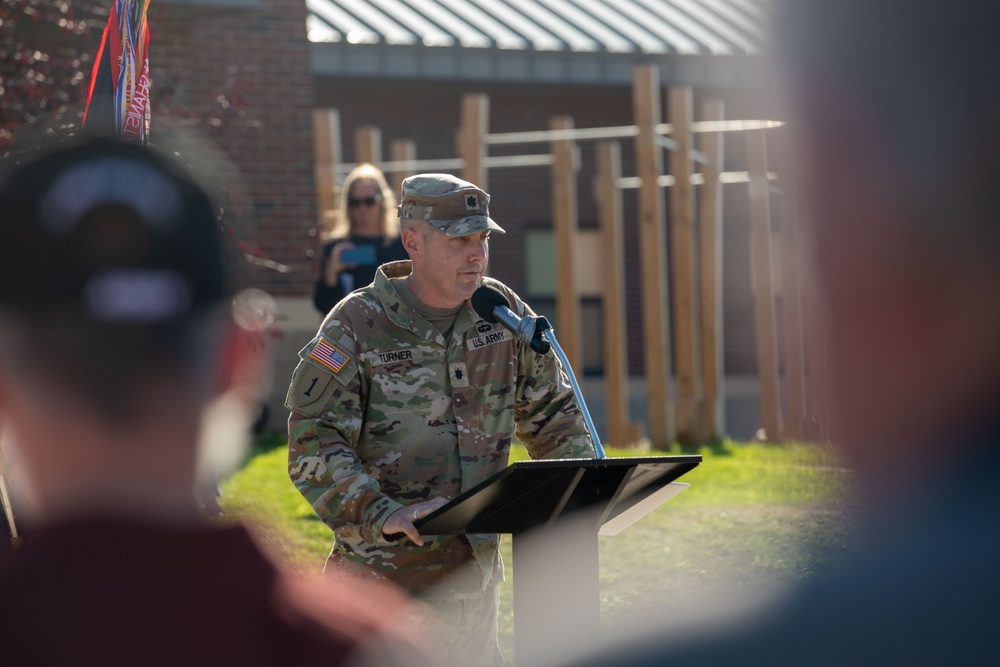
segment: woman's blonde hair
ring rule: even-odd
[[[394,193],[388,184],[382,171],[371,163],[362,163],[352,169],[346,177],[342,186],[335,216],[329,232],[329,239],[339,239],[349,237],[352,232],[348,202],[351,190],[354,184],[359,181],[369,182],[373,184],[381,195],[380,227],[387,246],[399,235],[399,224]]]

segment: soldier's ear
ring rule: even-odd
[[[412,259],[420,256],[422,249],[422,242],[421,234],[411,226],[408,223],[403,229],[401,233],[401,238],[404,248]]]

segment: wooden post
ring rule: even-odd
[[[666,240],[663,194],[658,184],[658,178],[662,173],[662,155],[656,139],[655,127],[661,120],[659,74],[658,66],[649,64],[637,66],[633,71],[633,105],[635,122],[638,127],[636,142],[636,168],[641,181],[638,194],[641,256],[644,345],[648,403],[648,422],[649,436],[653,446],[662,449],[669,447],[675,436],[670,386],[671,375],[667,279]]]
[[[627,447],[639,439],[638,425],[631,422],[629,417],[628,366],[625,301],[625,277],[622,198],[617,182],[621,175],[621,149],[617,141],[604,141],[597,145],[597,171],[594,190],[603,247],[603,291],[602,298],[604,379],[610,443],[618,447]]]
[[[489,96],[484,94],[465,94],[461,96],[460,123],[456,137],[458,154],[464,161],[461,177],[488,192],[488,184],[486,171],[483,165],[483,158],[487,155],[485,137],[488,132],[489,108]]]
[[[319,217],[322,218],[328,212],[334,211],[336,207],[337,178],[336,169],[342,157],[339,113],[337,109],[328,108],[313,110],[314,152],[314,171],[315,175]]]
[[[825,327],[816,304],[816,287],[810,276],[805,293],[804,315],[808,361],[808,392],[809,438],[818,441],[829,441],[829,426],[827,380],[827,367],[825,333]]]
[[[354,135],[355,147],[355,163],[369,163],[377,165],[382,161],[382,149],[381,132],[379,128],[374,126],[367,125],[356,128]]]
[[[671,136],[678,144],[678,150],[669,152],[670,173],[675,177],[670,193],[670,248],[673,297],[673,322],[677,384],[676,417],[677,438],[683,443],[699,442],[702,438],[696,417],[696,410],[701,394],[700,366],[697,349],[698,333],[696,278],[696,256],[694,218],[694,201],[691,182],[692,162],[690,153],[694,143],[689,128],[693,113],[693,94],[690,86],[675,86],[668,90],[669,119],[673,129]]]
[[[783,438],[791,440],[799,440],[805,437],[806,412],[805,403],[805,375],[799,257],[799,242],[797,224],[797,199],[796,174],[792,164],[788,133],[783,131],[776,137],[780,142],[780,165],[782,169],[780,204],[778,214],[778,221],[781,260],[785,377],[786,409]]]
[[[390,155],[389,160],[393,162],[399,162],[404,161],[415,162],[417,158],[416,142],[414,140],[402,139],[397,139],[390,142]],[[402,181],[414,172],[411,168],[391,172],[388,176],[390,184],[397,195],[400,193]]]
[[[556,272],[556,302],[559,330],[556,334],[573,369],[578,373],[582,373],[582,326],[577,265],[578,224],[576,180],[579,166],[576,144],[570,140],[555,140],[550,143],[550,151],[554,158],[551,174],[552,202]],[[550,130],[570,130],[575,126],[571,116],[558,116],[551,119]]]
[[[768,442],[781,442],[781,425],[778,378],[778,357],[771,259],[771,227],[765,134],[763,130],[753,130],[746,133],[748,145],[749,189],[751,212],[751,235],[752,285],[754,296],[755,328],[760,391],[761,420]]]
[[[723,333],[723,284],[722,280],[723,260],[723,204],[720,174],[723,169],[723,132],[702,133],[700,144],[701,151],[708,157],[709,164],[702,166],[703,184],[700,190],[699,210],[700,300],[701,339],[700,344],[703,397],[699,417],[702,433],[708,438],[717,440],[723,438],[725,425]],[[702,119],[706,121],[723,120],[725,103],[719,99],[706,100],[702,106]]]

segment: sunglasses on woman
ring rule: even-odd
[[[369,207],[373,206],[382,199],[381,193],[376,193],[375,195],[363,198],[357,198],[349,197],[347,201],[349,208],[355,208],[362,205],[362,204]]]

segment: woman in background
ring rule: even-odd
[[[388,262],[409,258],[401,242],[394,194],[388,185],[382,171],[373,165],[365,163],[354,168],[345,179],[334,225],[330,232],[330,240],[321,248],[320,275],[315,287],[314,302],[317,309],[325,315],[341,299],[355,289],[368,285],[373,281],[377,267]]]

